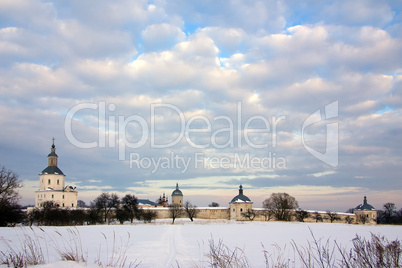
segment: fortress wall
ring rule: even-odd
[[[221,207],[223,208],[218,207],[216,208],[197,208],[198,211],[197,218],[204,219],[229,219],[229,208]]]
[[[197,208],[198,213],[196,217],[196,218],[203,219],[229,219],[229,208],[221,207],[217,207],[219,208]],[[147,210],[152,210],[156,212],[157,212],[157,219],[166,219],[171,218],[169,211],[169,208],[165,207],[145,207],[142,209]],[[182,216],[179,218],[186,218],[188,217],[186,213],[184,212]]]
[[[194,218],[203,219],[230,219],[230,212],[229,208],[225,207],[205,207],[201,208],[197,208],[198,212],[197,216]],[[169,212],[169,208],[165,207],[145,207],[144,209],[152,210],[157,212],[157,219],[170,219],[171,217]],[[316,222],[315,215],[317,213],[321,215],[323,219],[323,222],[330,222],[328,215],[325,211],[307,211],[311,214],[308,218],[304,219],[304,222]],[[349,217],[353,219],[353,224],[361,224],[358,218],[355,214],[347,213],[337,213],[338,217],[341,219],[333,222],[336,223],[346,223],[346,217],[350,216]],[[256,218],[255,216],[254,221],[267,221],[266,217],[262,213],[265,209],[259,208],[254,209],[257,213]],[[371,219],[371,221],[369,221],[365,224],[376,224],[375,220]],[[188,218],[187,214],[184,212],[180,218]],[[296,221],[294,214],[292,217],[292,221]],[[270,221],[276,221],[272,215]],[[248,219],[242,218],[243,221],[248,221]]]
[[[145,207],[142,209],[147,210],[151,210],[156,212],[157,214],[157,219],[166,219],[171,218],[169,211],[169,208],[165,207]]]

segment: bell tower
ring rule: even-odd
[[[54,137],[52,140],[51,151],[48,155],[48,165],[39,175],[39,189],[35,193],[35,207],[41,207],[45,201],[53,201],[57,206],[64,207],[77,207],[77,197],[78,193],[75,187],[65,185],[65,176],[58,166],[58,157],[56,153],[55,142]]]
[[[52,141],[51,152],[48,156],[48,166],[57,166],[57,161],[58,157],[56,153],[55,152],[55,146],[54,142],[55,140],[53,137]]]

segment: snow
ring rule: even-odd
[[[177,219],[174,225],[168,220],[159,220],[150,224],[146,224],[139,222],[133,224],[66,227],[26,227],[0,228],[0,251],[5,252],[9,250],[8,245],[18,252],[26,242],[26,236],[30,236],[39,244],[45,258],[46,264],[35,267],[97,267],[112,264],[120,267],[122,257],[126,258],[124,267],[129,267],[130,263],[137,264],[141,267],[208,267],[209,261],[208,257],[210,240],[213,239],[216,244],[220,241],[231,249],[240,248],[244,253],[252,267],[265,267],[264,249],[274,256],[280,255],[291,262],[295,260],[295,253],[291,245],[292,241],[298,245],[306,247],[309,241],[313,241],[311,231],[315,238],[325,244],[327,240],[331,243],[336,240],[338,244],[345,248],[350,248],[352,239],[357,235],[370,239],[371,233],[385,236],[389,241],[402,238],[402,226],[378,225],[349,225],[341,223],[310,223],[288,222],[240,222],[220,220],[196,220],[192,222],[188,219]],[[62,261],[57,251],[65,252],[67,248],[80,249],[87,263],[81,263]]]

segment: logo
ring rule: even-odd
[[[338,167],[338,122],[330,122],[326,123],[326,137],[325,152],[321,152],[314,149],[307,145],[305,139],[305,130],[307,127],[320,122],[329,120],[338,117],[338,100],[329,104],[324,107],[323,115],[321,115],[320,109],[316,111],[312,114],[304,121],[301,134],[302,138],[302,142],[305,149],[312,155],[316,158],[329,165],[333,167]]]

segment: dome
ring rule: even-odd
[[[181,191],[180,189],[179,191],[179,187],[177,182],[176,187],[176,189],[172,192],[172,196],[183,196],[182,192]]]
[[[239,187],[239,194],[232,199],[230,203],[245,202],[250,202],[251,204],[251,200],[248,197],[243,194],[243,187],[241,184]]]
[[[363,204],[358,205],[355,209],[356,210],[375,210],[375,208],[371,205],[367,203],[367,198],[368,197],[364,196],[364,200]]]
[[[40,174],[40,175],[45,174],[53,174],[64,175],[64,173],[56,166],[49,166],[43,170]]]

